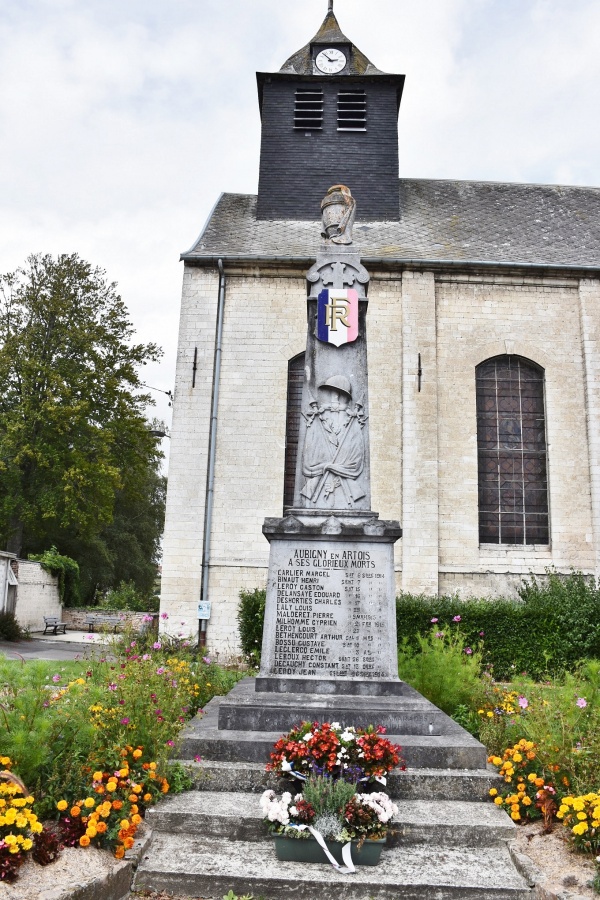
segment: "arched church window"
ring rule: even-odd
[[[293,507],[296,468],[301,414],[301,407],[303,383],[304,379],[305,353],[301,353],[289,361],[288,368],[287,410],[286,431],[285,464],[284,491],[284,508]]]
[[[546,431],[545,426],[544,370],[533,362],[513,355],[506,355],[487,360],[476,368],[477,426],[479,482],[479,534],[481,543],[512,544],[549,544],[549,530]]]

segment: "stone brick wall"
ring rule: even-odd
[[[18,584],[17,589],[15,615],[21,627],[26,628],[33,632],[44,630],[44,616],[61,616],[62,612],[57,577],[44,570],[40,563],[22,560],[17,560],[17,572]]]
[[[86,631],[88,630],[85,623],[89,614],[104,614],[113,616],[117,614],[124,624],[129,623],[136,630],[141,630],[142,627],[147,628],[149,623],[143,623],[144,613],[139,613],[131,611],[123,611],[115,612],[104,611],[98,608],[87,609],[73,608],[65,608],[62,612],[62,621],[67,624],[69,630]],[[157,629],[157,615],[155,615],[154,625]]]
[[[597,343],[600,332],[600,282],[571,279],[410,271],[374,271],[372,266],[368,316],[371,452],[373,508],[386,518],[401,519],[405,535],[396,548],[397,589],[485,596],[513,595],[523,575],[544,572],[547,566],[600,573],[600,370]],[[288,360],[305,349],[305,271],[259,267],[228,270],[224,330],[209,591],[213,605],[207,640],[210,650],[232,655],[238,651],[236,617],[239,590],[265,586],[269,548],[261,530],[264,517],[282,515]],[[475,366],[489,358],[506,352],[524,356],[545,368],[551,528],[549,547],[479,546],[478,525]],[[170,614],[167,631],[196,634],[200,583],[218,284],[218,271],[185,266],[164,551],[161,608]],[[192,385],[193,348],[199,348],[195,389]],[[420,392],[417,370],[419,353],[423,369]]]

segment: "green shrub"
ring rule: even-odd
[[[150,596],[138,591],[133,581],[125,582],[122,580],[117,588],[109,589],[100,600],[99,607],[108,610],[122,611],[126,610],[138,612],[157,612],[160,604],[159,597],[154,595]]]
[[[477,646],[471,646],[466,643],[464,637],[455,625],[438,632],[437,626],[426,635],[417,635],[417,647],[412,647],[405,637],[398,651],[400,678],[407,682],[429,700],[449,715],[455,715],[461,708],[477,705],[477,696],[482,693],[481,678],[481,653]]]
[[[0,640],[15,642],[21,640],[26,636],[16,620],[14,613],[10,612],[0,612]]]
[[[70,557],[61,555],[54,545],[51,549],[39,554],[30,554],[29,559],[40,563],[43,569],[58,577],[60,600],[66,607],[74,607],[80,604],[80,573],[78,563]]]
[[[245,591],[240,592],[240,603],[237,616],[241,646],[245,657],[250,662],[256,665],[260,664],[263,634],[266,599],[266,590],[256,589],[251,592]]]
[[[525,672],[535,679],[573,669],[584,658],[600,658],[600,588],[578,572],[564,578],[550,572],[543,582],[534,578],[525,582],[520,591],[521,600],[491,599],[474,599],[462,600],[458,597],[432,597],[404,594],[397,598],[397,618],[398,638],[400,643],[406,638],[413,648],[418,648],[418,636],[429,632],[432,618],[438,618],[442,631],[456,615],[461,615],[461,630],[470,645],[482,641],[483,664],[491,667],[496,680],[510,679]]]

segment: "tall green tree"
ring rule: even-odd
[[[104,272],[74,255],[32,255],[21,269],[0,278],[0,537],[7,549],[22,556],[54,545],[75,558],[96,545],[99,551],[119,516],[128,516],[127,509],[147,498],[150,479],[157,478],[161,456],[156,437],[152,436],[144,412],[152,398],[141,392],[140,367],[161,357],[157,345],[135,343],[133,326],[115,284],[107,282]],[[157,545],[156,535],[149,544]]]

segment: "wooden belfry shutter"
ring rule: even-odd
[[[547,544],[549,540],[547,464],[544,399],[544,371],[535,364],[516,356],[500,356],[482,363],[476,370],[478,462],[479,468],[479,530],[481,543],[516,544]]]
[[[292,507],[293,503],[301,411],[302,392],[304,377],[305,354],[303,353],[290,360],[288,367],[287,413],[286,432],[285,470],[284,491],[284,508]]]

